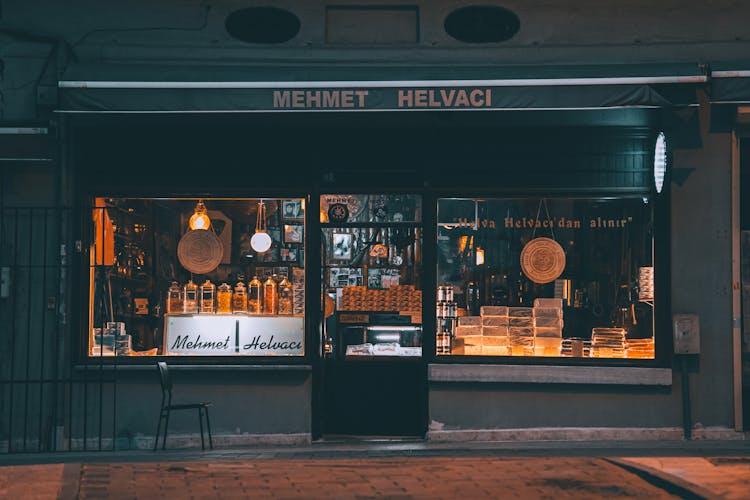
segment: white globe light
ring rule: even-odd
[[[667,165],[667,154],[666,139],[664,133],[660,131],[656,141],[654,159],[654,181],[657,194],[662,192]]]
[[[271,237],[265,231],[261,231],[255,233],[251,238],[250,244],[253,249],[257,252],[262,253],[267,251],[271,247],[272,241]]]

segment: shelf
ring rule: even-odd
[[[148,277],[144,278],[135,278],[126,276],[119,274],[112,273],[109,276],[110,279],[122,281],[139,284],[148,285],[151,283],[151,278]]]
[[[420,222],[349,222],[335,223],[330,222],[326,223],[321,223],[319,227],[324,228],[397,228],[421,228],[424,224]]]

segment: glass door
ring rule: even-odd
[[[324,434],[393,435],[421,435],[424,431],[426,391],[422,358],[422,211],[420,196],[404,194],[328,194],[320,198],[323,317],[321,329],[324,352]]]

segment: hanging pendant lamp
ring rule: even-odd
[[[253,250],[259,253],[262,253],[268,251],[272,244],[272,240],[266,230],[265,213],[265,208],[262,200],[259,204],[255,232],[251,238],[250,244]]]
[[[194,210],[194,214],[190,217],[189,222],[189,226],[191,230],[208,230],[211,224],[210,218],[208,216],[206,207],[202,200],[199,200]]]

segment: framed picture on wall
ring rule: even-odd
[[[302,208],[302,199],[291,199],[289,200],[282,200],[282,218],[286,220],[304,220],[304,212]]]
[[[350,260],[352,256],[352,245],[353,239],[351,233],[332,233],[332,258],[335,260]]]
[[[282,262],[298,262],[298,249],[294,247],[290,248],[284,248],[280,249],[280,257]]]
[[[299,224],[284,224],[284,234],[283,232],[284,243],[303,243],[303,225]]]

